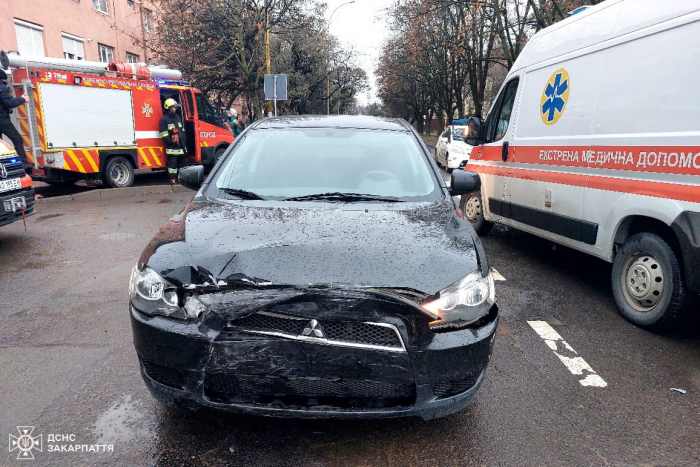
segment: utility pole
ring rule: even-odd
[[[338,9],[343,6],[348,4],[355,3],[356,0],[351,0],[344,3],[335,8],[331,14],[329,18],[327,29],[327,33],[329,41],[328,54],[329,52],[328,61],[329,69],[327,75],[327,115],[330,115],[330,64],[331,52],[330,31],[330,26],[333,16]]]
[[[269,20],[269,4],[266,0],[265,5],[265,40],[266,62],[266,74],[271,74],[270,48]],[[272,110],[272,102],[268,100],[267,105],[268,115]]]

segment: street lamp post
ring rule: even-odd
[[[329,67],[327,78],[327,115],[330,115],[330,57],[331,53],[330,32],[330,26],[333,16],[337,10],[341,7],[355,2],[357,0],[350,0],[340,5],[334,9],[329,18],[327,29],[327,33],[329,40]]]

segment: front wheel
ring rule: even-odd
[[[460,203],[460,208],[477,233],[481,235],[487,235],[494,226],[492,222],[487,221],[484,217],[483,212],[482,197],[480,192],[474,192],[467,195],[462,195]]]
[[[666,241],[657,235],[644,232],[632,236],[623,244],[614,259],[612,274],[612,284],[613,294],[620,313],[628,320],[639,326],[654,330],[667,330],[675,327],[683,313],[689,298],[688,292],[684,286],[682,276],[682,270],[675,253]]]
[[[103,175],[103,181],[107,186],[115,188],[123,188],[132,186],[134,181],[134,172],[130,161],[123,157],[118,156],[109,160],[107,164],[106,169]]]

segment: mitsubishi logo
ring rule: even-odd
[[[6,178],[8,174],[6,169],[4,165],[0,164],[0,178],[4,179],[5,178]]]
[[[320,324],[316,319],[312,319],[303,330],[302,333],[303,336],[308,336],[318,338],[325,338],[324,332]]]

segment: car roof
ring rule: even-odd
[[[265,118],[254,123],[252,127],[256,129],[311,128],[345,128],[378,130],[397,131],[410,131],[411,128],[405,120],[356,115],[300,115],[296,116],[284,116]]]

